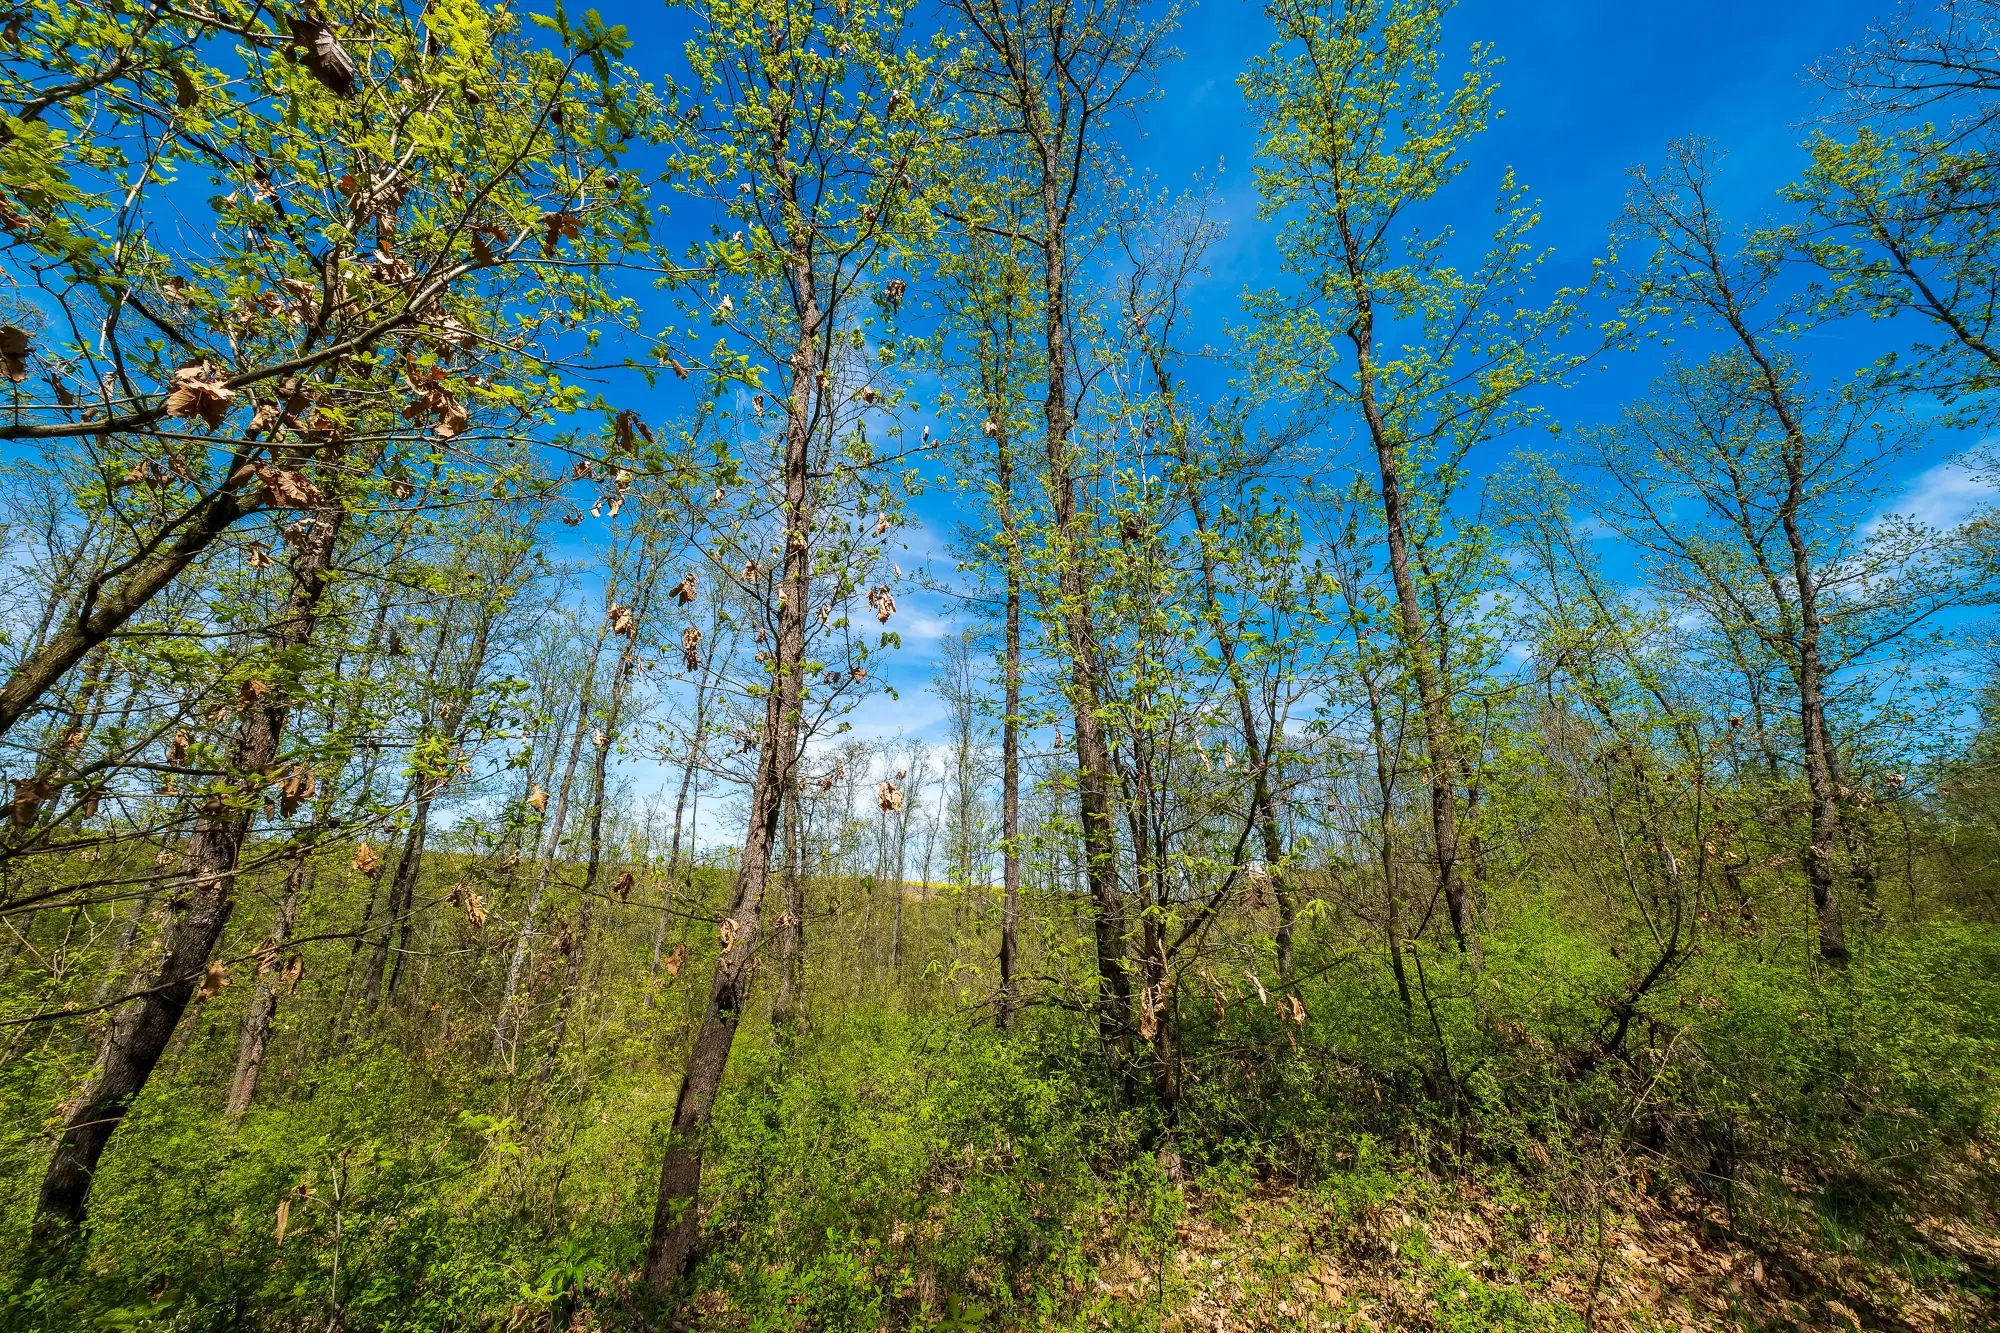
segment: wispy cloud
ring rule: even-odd
[[[1976,511],[2000,497],[2000,487],[1991,476],[1969,467],[1962,458],[1954,458],[1930,468],[1912,478],[1902,495],[1889,503],[1865,525],[1864,531],[1871,533],[1890,515],[1900,516],[1937,528],[1948,528],[1963,522]]]

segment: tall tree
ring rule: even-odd
[[[690,7],[697,30],[687,53],[701,84],[673,170],[743,228],[708,247],[717,278],[703,313],[724,331],[709,371],[717,391],[737,377],[757,391],[765,374],[782,383],[778,439],[757,442],[748,467],[777,503],[753,511],[769,524],[776,547],[749,549],[739,580],[759,603],[763,710],[743,853],[720,925],[720,952],[678,1094],[644,1269],[649,1287],[664,1293],[685,1270],[696,1248],[702,1142],[745,1004],[787,791],[795,785],[807,708],[808,641],[816,595],[829,603],[822,629],[846,659],[822,684],[836,699],[866,678],[865,651],[829,604],[848,601],[869,540],[886,530],[886,515],[855,541],[840,541],[832,507],[866,500],[851,489],[880,466],[857,413],[884,398],[870,380],[876,369],[844,357],[862,333],[856,297],[921,226],[941,119],[934,73],[938,50],[907,37],[907,10],[896,0],[821,5],[817,0],[701,0]],[[894,596],[880,584],[868,598],[886,622]]]
[[[1091,184],[1111,163],[1110,121],[1140,100],[1164,58],[1177,13],[1157,12],[1144,0],[960,0],[953,6],[974,37],[973,55],[958,75],[979,109],[975,114],[984,131],[1013,139],[1026,163],[1034,210],[1018,225],[1038,271],[1041,327],[1043,477],[1050,517],[1049,556],[1055,587],[1046,612],[1058,629],[1066,656],[1066,700],[1072,723],[1083,855],[1095,911],[1100,1034],[1108,1049],[1121,1052],[1130,1043],[1130,982],[1125,963],[1125,912],[1120,889],[1112,754],[1104,724],[1099,629],[1093,618],[1088,517],[1079,507],[1075,430],[1081,383],[1071,341],[1075,299],[1090,224]]]
[[[1259,121],[1257,174],[1264,215],[1282,221],[1278,251],[1298,290],[1260,294],[1253,300],[1254,338],[1269,377],[1308,406],[1343,405],[1358,414],[1377,471],[1403,669],[1414,686],[1423,720],[1436,884],[1460,947],[1476,968],[1482,949],[1461,862],[1461,751],[1445,622],[1425,609],[1447,555],[1451,495],[1462,479],[1465,452],[1524,421],[1527,390],[1559,380],[1575,361],[1547,346],[1574,315],[1566,292],[1542,310],[1526,306],[1540,263],[1529,246],[1536,215],[1510,176],[1501,186],[1499,227],[1486,251],[1461,268],[1439,238],[1420,231],[1420,215],[1464,169],[1466,148],[1491,120],[1494,56],[1478,45],[1454,84],[1442,72],[1443,0],[1275,0],[1266,6],[1279,40],[1241,79]]]

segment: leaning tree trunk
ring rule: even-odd
[[[807,241],[795,242],[790,269],[799,305],[798,335],[791,364],[784,457],[785,523],[783,597],[778,607],[775,661],[762,730],[758,770],[752,787],[746,840],[730,906],[721,926],[721,951],[712,977],[702,1023],[688,1057],[675,1108],[644,1269],[649,1288],[663,1296],[681,1276],[693,1257],[698,1237],[702,1142],[748,994],[764,895],[786,792],[795,781],[803,695],[807,604],[810,587],[809,445],[818,370],[817,346],[822,318]]]
[[[533,940],[535,921],[549,884],[567,816],[568,804],[588,722],[595,675],[605,629],[600,627],[579,693],[577,718],[564,769],[538,853],[536,877],[530,891],[510,959],[495,1023],[495,1059],[513,1063],[509,1047],[516,998]]]
[[[257,983],[242,1027],[238,1057],[225,1114],[232,1125],[242,1119],[254,1099],[265,1060],[269,1036],[279,1007],[279,986],[287,978],[279,960],[296,925],[297,908],[307,873],[307,847],[302,847],[295,854],[286,881],[270,949],[259,959]],[[292,973],[291,985],[296,986],[296,973]]]
[[[123,1010],[107,1034],[95,1075],[68,1117],[42,1184],[34,1231],[39,1249],[61,1245],[84,1220],[91,1183],[107,1143],[156,1067],[197,988],[234,906],[234,880],[240,856],[274,764],[295,691],[296,680],[271,680],[262,699],[242,712],[227,762],[232,782],[212,789],[190,841],[180,881],[187,893],[170,924],[149,986]],[[291,588],[283,616],[272,635],[274,675],[308,643],[317,622],[337,534],[345,518],[345,507],[330,498],[312,511],[313,521],[292,566]]]

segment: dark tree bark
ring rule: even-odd
[[[645,1280],[653,1292],[664,1295],[688,1268],[698,1240],[702,1142],[748,996],[764,898],[786,793],[795,782],[803,702],[806,625],[811,569],[810,439],[814,420],[823,316],[811,243],[803,234],[792,242],[788,266],[797,320],[797,335],[791,360],[783,468],[785,535],[782,600],[778,606],[773,669],[759,745],[759,764],[750,795],[748,828],[740,867],[722,927],[722,950],[711,979],[702,1022],[688,1057],[677,1100],[644,1267]]]
[[[254,1100],[264,1064],[269,1036],[279,1008],[283,968],[280,958],[295,928],[298,905],[308,873],[304,847],[294,854],[292,867],[288,870],[270,952],[260,963],[257,982],[241,1031],[238,1057],[225,1114],[230,1123],[240,1121]]]
[[[42,1185],[35,1224],[36,1246],[47,1249],[63,1244],[84,1221],[93,1174],[113,1133],[149,1079],[195,993],[234,906],[234,877],[263,790],[271,777],[292,702],[294,681],[281,679],[241,714],[228,761],[233,785],[211,792],[192,836],[176,890],[177,905],[149,986],[119,1013],[105,1040],[97,1070],[67,1120]],[[312,510],[313,520],[291,567],[291,587],[283,615],[272,633],[273,662],[283,663],[309,642],[317,622],[335,542],[346,515],[336,498]]]

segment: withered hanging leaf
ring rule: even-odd
[[[634,447],[635,438],[642,438],[649,444],[654,443],[654,436],[651,430],[639,417],[636,412],[627,409],[621,411],[615,420],[615,437],[621,451],[628,452]]]
[[[282,1245],[287,1236],[291,1206],[291,1199],[288,1195],[281,1198],[277,1206],[275,1234],[277,1244]]]
[[[433,433],[439,440],[450,440],[463,433],[469,424],[469,409],[462,400],[452,395],[440,392],[437,408],[437,421],[433,428]]]
[[[698,594],[698,586],[695,573],[691,571],[684,573],[683,579],[673,590],[673,595],[679,604],[684,606],[696,601]]]
[[[891,280],[885,285],[883,294],[884,304],[893,312],[899,309],[907,291],[907,282],[899,277]]]
[[[280,810],[283,817],[290,818],[302,803],[314,795],[316,788],[316,779],[311,769],[302,762],[291,765],[280,787]]]
[[[0,369],[4,369],[7,378],[16,385],[24,382],[28,376],[28,364],[27,359],[31,345],[30,334],[17,326],[10,324],[0,327]]]
[[[885,512],[878,516],[872,535],[878,538],[886,534],[890,527],[890,520]]]
[[[632,871],[627,869],[618,876],[613,885],[613,890],[618,896],[621,902],[628,901],[635,885],[635,877]]]
[[[252,678],[244,681],[240,687],[235,709],[240,712],[259,706],[269,693],[271,687],[262,680]]]
[[[545,790],[537,782],[526,799],[528,805],[534,809],[538,814],[545,812],[549,797]]]
[[[316,507],[320,499],[317,489],[299,474],[285,469],[261,464],[253,464],[252,472],[264,488],[264,503],[273,507],[302,510]]]
[[[274,564],[268,545],[262,542],[250,542],[246,549],[246,559],[250,569],[257,570],[269,568]]]
[[[357,846],[351,864],[353,870],[367,878],[376,879],[382,871],[382,862],[380,856],[370,844],[364,841]]]
[[[1296,1026],[1303,1026],[1307,1015],[1304,1006],[1296,994],[1288,994],[1286,998],[1288,1002],[1290,1011],[1289,1016]]]
[[[693,626],[688,626],[683,629],[682,639],[683,659],[686,670],[693,672],[700,670],[701,663],[698,650],[702,639],[701,631]]]
[[[55,794],[56,786],[50,781],[40,778],[30,778],[16,781],[11,814],[13,825],[20,830],[34,825],[43,803]]]
[[[877,613],[879,622],[886,623],[896,611],[896,603],[892,593],[887,585],[879,585],[871,589],[867,597],[868,605]]]
[[[433,433],[439,440],[450,440],[463,432],[469,424],[469,407],[438,379],[416,380],[406,378],[413,395],[404,405],[403,412],[404,419],[415,422],[428,417],[436,418]]]
[[[218,371],[205,360],[175,369],[165,404],[166,415],[186,419],[199,418],[212,428],[218,427],[226,417],[235,392],[224,384]]]
[[[288,993],[295,996],[303,974],[302,955],[296,953],[291,956],[279,977],[286,986]]]
[[[450,899],[462,908],[469,924],[476,929],[483,928],[488,916],[486,899],[463,884],[453,886]]]
[[[636,632],[636,621],[629,607],[614,604],[607,616],[607,620],[614,635],[631,638]]]
[[[230,983],[228,969],[222,961],[209,963],[193,998],[197,1003],[213,997]]]
[[[352,57],[337,39],[329,25],[314,17],[293,17],[289,22],[294,42],[300,51],[303,64],[319,83],[339,97],[350,98],[356,94],[358,69]]]
[[[719,934],[720,949],[726,954],[731,950],[738,937],[739,931],[735,918],[726,918],[720,923]]]
[[[904,792],[892,781],[885,780],[878,786],[878,807],[884,813],[900,812],[904,807]]]
[[[687,953],[687,944],[683,942],[676,945],[663,962],[669,976],[677,976],[686,959]]]
[[[1269,1005],[1268,994],[1261,980],[1254,971],[1246,969],[1244,975],[1252,984],[1256,990],[1261,1004]]]
[[[565,210],[546,213],[541,216],[540,222],[543,229],[542,250],[544,257],[552,258],[556,255],[561,239],[575,239],[580,233],[580,220],[573,214]]]

